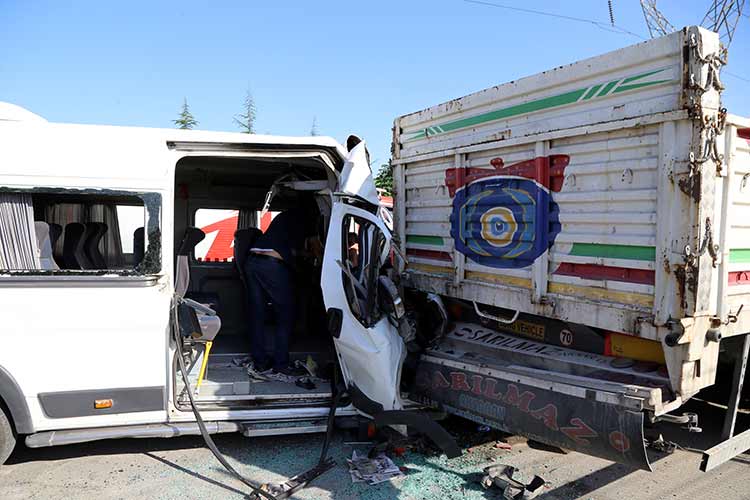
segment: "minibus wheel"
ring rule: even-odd
[[[15,447],[16,439],[10,420],[8,417],[6,412],[0,403],[0,465],[2,465],[8,458]]]

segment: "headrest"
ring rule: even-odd
[[[186,256],[190,254],[198,243],[200,243],[205,237],[205,233],[201,230],[195,227],[188,227],[181,243],[177,254],[181,256]]]

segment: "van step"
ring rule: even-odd
[[[325,432],[327,428],[326,425],[326,419],[309,419],[305,420],[298,420],[282,422],[244,422],[240,424],[242,434],[247,437],[253,437],[292,434],[317,433]]]

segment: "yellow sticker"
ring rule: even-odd
[[[545,326],[521,320],[518,320],[513,323],[508,325],[501,325],[501,329],[508,331],[530,338],[543,341],[545,337]]]

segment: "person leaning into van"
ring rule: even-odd
[[[272,221],[266,232],[259,236],[252,246],[245,268],[250,306],[251,357],[253,362],[250,369],[263,373],[266,377],[284,379],[285,377],[303,375],[301,371],[290,365],[289,352],[289,340],[294,327],[296,309],[294,283],[294,255],[307,249],[316,257],[322,257],[322,246],[317,235],[317,216],[318,210],[313,200],[308,200],[299,207],[281,212]],[[269,355],[266,350],[265,309],[270,301],[276,317],[276,328],[273,341],[274,351]]]

